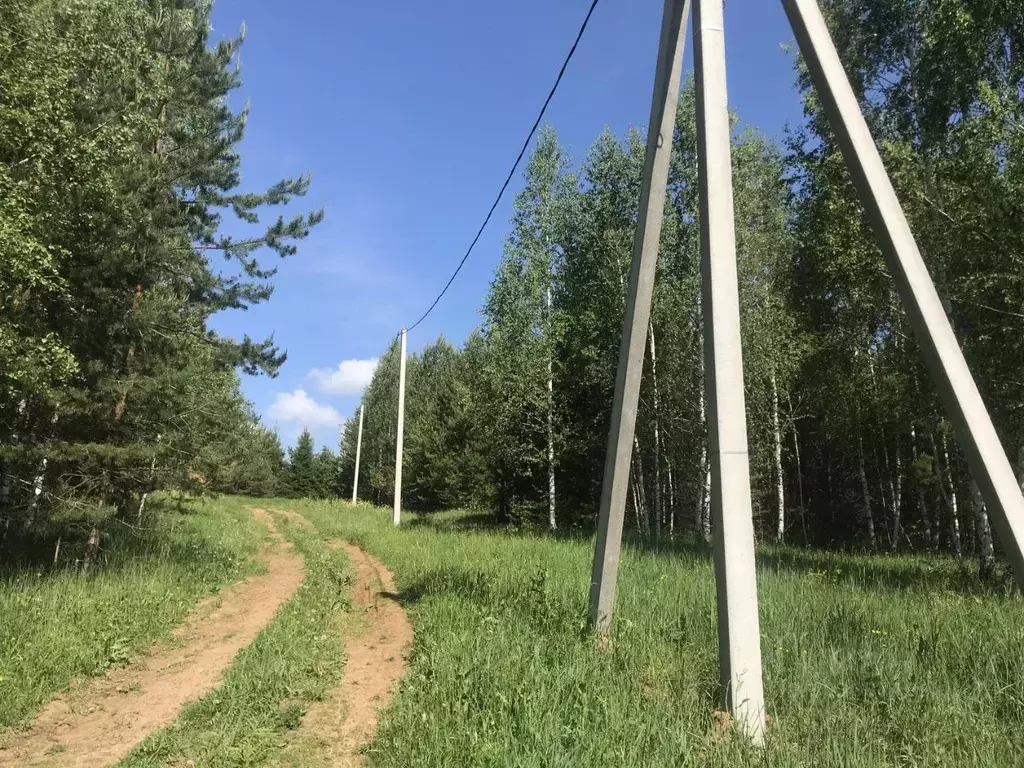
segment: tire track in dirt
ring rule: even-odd
[[[237,653],[249,644],[302,583],[305,576],[304,560],[277,531],[268,512],[253,508],[253,515],[268,527],[276,546],[264,548],[259,556],[268,571],[221,590],[218,596],[200,603],[174,633],[175,647],[161,648],[123,669],[115,670],[57,697],[39,714],[30,730],[13,736],[0,752],[0,768],[14,768],[24,766],[58,766],[72,768],[102,768],[122,759],[149,734],[169,724],[186,704],[199,698],[217,686]]]
[[[356,768],[365,765],[362,749],[371,742],[377,726],[380,711],[393,701],[399,682],[406,672],[406,660],[413,638],[413,629],[404,610],[393,597],[395,588],[392,574],[379,560],[353,544],[340,540],[330,542],[332,547],[344,550],[348,556],[353,577],[352,604],[369,625],[346,638],[346,663],[340,684],[327,699],[312,706],[303,719],[299,739],[312,739],[316,742],[317,764],[339,768]]]

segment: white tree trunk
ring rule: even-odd
[[[794,456],[796,464],[798,497],[798,507],[800,518],[802,531],[805,545],[809,543],[808,533],[806,521],[806,508],[805,504],[802,474],[802,467],[798,437],[797,431],[794,424],[793,431],[793,438]]]
[[[772,390],[772,423],[773,429],[777,500],[777,522],[776,539],[779,543],[784,540],[786,523],[785,512],[784,482],[782,460],[782,439],[780,423],[777,378],[775,371],[773,370],[770,378]]]
[[[660,538],[663,524],[664,511],[663,502],[663,492],[661,480],[661,441],[659,427],[660,404],[657,374],[657,359],[655,337],[653,322],[649,322],[649,341],[651,357],[653,412],[654,462],[654,472],[655,494],[653,514],[655,538]]]
[[[887,479],[889,495],[889,509],[893,525],[891,531],[890,546],[895,551],[898,545],[900,511],[896,477],[893,472],[890,454],[888,448],[887,436],[884,429],[881,434],[883,446],[883,458]],[[897,475],[899,470],[898,443],[897,445]]]
[[[48,459],[43,457],[33,483],[33,495],[24,524],[24,530],[29,531],[34,524],[40,498],[42,496],[45,473],[48,463]]]
[[[92,526],[86,547],[82,567],[82,574],[87,575],[99,554],[101,534],[99,528],[95,525]]]
[[[901,511],[902,503],[902,458],[899,445],[897,443],[895,461],[896,470],[895,474],[894,501],[894,510],[893,523],[894,531],[892,545],[893,551],[897,550],[902,533],[902,515]]]
[[[650,537],[651,531],[651,522],[649,509],[647,507],[645,493],[645,481],[639,441],[635,433],[634,436],[634,457],[636,469],[634,475],[634,486],[638,505],[638,514],[641,524],[643,533],[645,537]]]
[[[942,440],[943,462],[945,466],[945,473],[948,483],[948,494],[951,517],[951,531],[955,553],[959,558],[962,554],[962,547],[958,506],[958,502],[951,465],[949,460],[948,443],[945,433],[943,431]]]
[[[971,489],[978,547],[979,561],[979,571],[981,578],[987,580],[992,578],[995,573],[995,558],[992,532],[986,506],[976,482],[972,478]]]
[[[932,533],[932,524],[923,487],[921,483],[917,482],[918,502],[922,517],[926,542],[928,547],[933,546]],[[910,434],[911,438],[912,454],[914,463],[916,466],[919,459],[919,451],[916,439],[916,427],[912,424]]]
[[[696,530],[709,543],[711,539],[710,510],[711,471],[708,455],[705,402],[703,388],[701,388],[699,396],[699,404],[701,431],[701,446],[699,470],[701,475],[699,482],[696,504]]]
[[[676,511],[675,506],[674,483],[671,462],[666,460],[666,468],[668,491],[668,520],[669,534],[670,538],[674,538],[675,534],[675,523]]]
[[[137,524],[141,526],[143,519],[144,511],[149,492],[147,491],[142,494],[137,515]],[[151,462],[151,467],[149,477],[150,485],[152,483],[155,472],[156,456],[154,456]],[[156,439],[159,441],[161,436],[159,434]]]
[[[863,441],[862,437],[858,436],[858,464],[859,476],[862,489],[865,518],[870,546],[873,551],[877,545],[873,512],[869,486],[867,477]]]

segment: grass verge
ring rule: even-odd
[[[69,569],[50,570],[7,567],[0,575],[0,728],[22,725],[54,695],[77,677],[99,675],[111,666],[124,664],[155,642],[166,639],[201,598],[260,569],[255,556],[267,532],[239,504],[195,501],[180,507],[167,503],[145,523],[152,527],[140,531],[111,523],[103,540],[103,556],[90,575],[84,577]]]
[[[397,702],[384,718],[370,753],[373,765],[399,768],[442,766],[910,766],[915,765],[1024,766],[1024,601],[984,592],[950,558],[845,556],[772,548],[760,554],[761,638],[769,709],[773,719],[768,748],[761,754],[716,731],[711,721],[718,695],[714,581],[709,551],[703,547],[627,548],[622,563],[612,651],[601,650],[583,631],[592,542],[473,531],[473,516],[456,514],[409,518],[399,531],[390,526],[389,512],[326,502],[289,502],[329,537],[346,537],[380,557],[393,571],[417,632],[410,671]]]
[[[297,728],[310,704],[323,699],[339,680],[343,664],[342,635],[338,628],[349,605],[349,578],[345,554],[330,548],[315,532],[287,518],[275,514],[277,528],[305,558],[306,579],[289,602],[283,606],[251,645],[239,653],[218,689],[187,707],[172,725],[146,739],[119,765],[129,768],[188,765],[239,768],[265,765],[289,745],[289,733]],[[237,499],[222,503],[242,503]]]

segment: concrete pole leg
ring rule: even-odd
[[[589,603],[589,625],[599,633],[606,633],[611,626],[636,417],[653,291],[683,57],[686,19],[689,11],[689,0],[665,0],[648,135],[638,221],[635,233],[606,457]]]
[[[695,0],[694,29],[701,247],[708,440],[713,480],[711,502],[717,594],[720,674],[726,704],[737,727],[759,745],[764,737],[764,706],[751,497],[750,488],[731,171],[731,131],[727,104],[726,71],[722,0]]]

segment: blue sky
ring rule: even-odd
[[[243,389],[288,444],[305,423],[322,443],[336,445],[337,421],[353,413],[373,362],[400,328],[415,321],[447,280],[484,216],[543,100],[589,5],[589,0],[397,0],[387,3],[346,0],[215,0],[213,39],[236,34],[244,21],[248,32],[242,52],[243,87],[235,94],[237,104],[252,103],[247,135],[242,147],[244,188],[258,190],[285,176],[311,172],[314,184],[301,207],[326,209],[326,218],[294,256],[281,263],[274,298],[260,307],[218,316],[212,324],[222,332],[259,338],[271,333],[290,356],[278,378],[246,378]],[[601,0],[546,117],[577,159],[606,125],[618,134],[647,122],[662,6],[661,0]],[[745,122],[776,138],[801,115],[790,54],[782,48],[793,39],[780,4],[756,0],[728,0],[725,13],[730,105]],[[441,335],[460,342],[479,321],[479,308],[501,253],[518,177],[460,276],[433,314],[409,338],[410,352]],[[686,70],[690,70],[692,45],[687,41]]]

